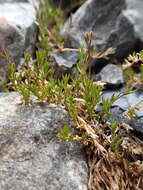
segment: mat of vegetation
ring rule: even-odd
[[[7,69],[8,79],[7,89],[10,91],[17,91],[21,93],[25,104],[32,104],[31,96],[35,96],[39,102],[49,102],[64,106],[72,119],[72,126],[64,125],[59,131],[59,136],[61,140],[70,141],[79,141],[84,144],[87,151],[88,164],[89,168],[89,177],[88,186],[89,190],[100,190],[105,189],[109,190],[113,189],[124,190],[143,190],[143,141],[137,136],[134,135],[134,129],[128,124],[123,121],[109,120],[113,114],[111,108],[114,103],[123,96],[131,93],[142,85],[143,74],[137,75],[134,70],[134,66],[137,66],[139,70],[143,73],[143,67],[137,64],[143,60],[143,54],[142,52],[130,55],[126,62],[121,64],[122,69],[124,70],[126,83],[125,90],[117,95],[113,94],[110,99],[104,99],[102,95],[106,88],[106,83],[93,81],[92,74],[91,60],[94,58],[108,58],[109,55],[114,53],[114,49],[110,48],[101,53],[97,53],[92,45],[92,32],[88,32],[84,34],[85,46],[76,49],[64,47],[64,38],[59,35],[60,28],[64,21],[64,12],[59,8],[53,8],[49,1],[45,1],[44,5],[39,13],[37,24],[39,28],[39,40],[36,45],[37,49],[34,62],[30,55],[25,55],[25,62],[21,69],[17,70],[14,64],[9,59],[10,65]],[[52,61],[49,60],[49,55],[59,52],[78,52],[79,58],[75,68],[75,73],[65,72],[62,76],[58,77]],[[132,120],[135,116],[134,111],[139,109],[140,102],[124,112],[124,116]],[[72,133],[71,127],[77,128],[77,134]],[[58,66],[62,70],[63,67]],[[99,105],[101,105],[99,112]]]

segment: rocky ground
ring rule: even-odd
[[[96,150],[91,156],[78,141],[62,141],[58,139],[58,129],[66,124],[71,125],[71,120],[64,106],[46,103],[37,103],[33,96],[33,104],[29,106],[23,104],[22,96],[17,92],[3,92],[3,88],[1,88],[0,97],[0,190],[88,190],[116,189],[143,190],[143,185],[142,176],[143,172],[142,165],[143,156],[142,152],[143,148],[143,92],[142,85],[129,86],[135,91],[124,95],[112,104],[111,109],[113,113],[107,122],[116,121],[119,123],[124,123],[120,131],[122,132],[125,125],[129,126],[128,130],[132,133],[121,134],[125,137],[122,144],[125,150],[127,149],[135,156],[130,156],[133,164],[127,165],[123,162],[115,162],[112,154],[102,155]],[[55,78],[57,79],[61,78],[62,74],[69,73],[75,77],[76,75],[76,65],[80,57],[78,49],[82,46],[88,48],[85,38],[85,34],[92,31],[92,40],[89,48],[96,47],[97,57],[91,56],[90,62],[91,74],[93,81],[105,83],[105,89],[102,96],[106,100],[111,98],[113,94],[117,95],[125,91],[127,84],[124,72],[124,60],[129,54],[143,49],[143,29],[142,16],[143,4],[142,0],[135,1],[131,0],[108,1],[104,0],[96,1],[95,0],[79,1],[72,9],[67,11],[67,7],[71,5],[71,1],[66,1],[62,0],[60,6],[66,13],[67,19],[60,28],[59,35],[64,36],[64,46],[62,51],[54,47],[54,51],[48,54],[47,59],[51,61],[56,71]],[[35,54],[35,44],[38,39],[37,14],[40,7],[40,0],[25,0],[21,1],[13,0],[0,1],[0,85],[6,82],[6,66],[14,62],[19,69],[24,61],[24,53],[31,53],[34,60]],[[140,55],[129,60],[130,67],[142,64],[142,56]],[[134,107],[134,117],[127,117],[124,113]],[[112,170],[112,177],[106,169],[103,177],[101,170],[106,168],[105,165]],[[119,184],[118,179],[114,176],[117,168],[119,172],[116,176],[123,178]],[[52,5],[59,8],[59,3],[55,0]],[[102,102],[98,105],[97,112],[102,109]],[[69,11],[73,11],[73,15],[69,16]],[[136,75],[140,77],[141,73],[137,71]],[[106,56],[106,50],[108,50],[109,57]],[[131,172],[136,166],[136,172]],[[130,150],[129,146],[135,146],[137,145]],[[108,185],[108,181],[113,182]],[[102,138],[106,137],[103,134]],[[95,154],[95,157],[91,157]]]

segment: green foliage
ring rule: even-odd
[[[115,101],[119,98],[120,98],[121,94],[117,95],[113,94],[110,99],[104,99],[102,96],[102,111],[100,112],[100,116],[104,122],[106,122],[112,114],[111,110],[110,112],[111,107]]]
[[[66,141],[67,140],[73,140],[74,137],[71,131],[71,129],[68,125],[64,125],[62,129],[61,127],[58,131],[59,133],[59,137],[58,135],[59,139]]]
[[[118,123],[117,122],[113,120],[111,124],[111,141],[112,139],[111,143],[110,148],[111,146],[112,151],[117,151],[121,146],[122,141],[121,137],[116,134],[118,130],[117,131],[118,125]]]
[[[17,72],[15,64],[10,63],[7,69],[7,73],[9,81],[8,89],[17,91],[21,93],[25,104],[33,104],[31,96],[34,95],[37,99],[37,101],[44,102],[51,102],[57,104],[63,105],[72,119],[73,126],[76,127],[76,134],[71,130],[71,126],[65,125],[62,128],[58,129],[58,139],[66,141],[73,140],[77,140],[87,144],[91,145],[92,156],[89,152],[88,159],[90,159],[89,165],[92,172],[94,166],[97,166],[96,162],[97,160],[99,167],[101,163],[104,169],[103,173],[106,175],[106,171],[105,164],[108,168],[114,164],[112,163],[117,163],[118,167],[115,168],[115,172],[118,171],[119,166],[121,165],[121,174],[125,166],[126,174],[128,175],[126,168],[126,157],[124,160],[124,156],[126,145],[123,149],[121,144],[124,144],[124,134],[126,137],[126,129],[122,126],[120,129],[120,124],[115,121],[111,123],[107,122],[112,114],[111,107],[117,99],[124,95],[133,92],[128,90],[122,94],[114,95],[109,99],[102,98],[103,87],[94,82],[91,78],[91,59],[104,56],[105,58],[110,50],[105,53],[96,55],[91,43],[92,37],[92,33],[85,33],[85,39],[86,47],[78,49],[80,56],[77,66],[77,76],[74,78],[67,74],[63,75],[61,79],[57,80],[54,79],[54,71],[51,64],[47,59],[47,54],[54,49],[61,48],[63,45],[63,39],[57,35],[60,27],[63,21],[63,14],[60,10],[52,8],[49,0],[45,0],[45,4],[42,8],[42,12],[39,12],[39,19],[38,24],[40,33],[39,38],[38,50],[36,53],[36,58],[33,63],[30,55],[25,55],[25,63],[22,69]],[[125,71],[125,78],[128,89],[132,89],[132,83],[136,80],[134,69],[128,68]],[[130,56],[129,64],[143,58],[143,51],[135,56]],[[134,111],[137,106],[130,109],[125,113],[130,119],[134,119]],[[102,105],[102,109],[98,114],[95,108],[101,103]],[[141,80],[143,83],[143,67],[141,64]],[[124,163],[120,164],[120,158],[123,158]],[[135,146],[133,146],[131,157],[132,158],[133,151]],[[134,151],[137,157],[137,150]],[[117,158],[117,162],[113,159]]]
[[[141,75],[140,78],[141,76],[141,81],[143,84],[143,65],[140,66]]]
[[[137,54],[141,57],[143,57],[143,50],[142,50],[138,53]]]
[[[132,121],[135,117],[135,108],[130,108],[126,113],[126,114]]]
[[[111,124],[111,130],[112,134],[114,134],[118,126],[118,123],[117,122],[113,120]]]
[[[121,146],[122,141],[120,137],[118,136],[114,136],[112,140],[112,142],[111,147],[112,151],[117,151]]]
[[[83,93],[82,97],[85,101],[87,103],[85,103],[87,111],[87,113],[88,113],[90,117],[92,117],[94,113],[95,107],[99,104],[101,96],[102,91],[102,87],[98,86],[95,84],[94,84],[92,80],[87,77],[86,76],[83,80],[82,84],[83,86]]]
[[[134,70],[131,68],[129,68],[124,71],[124,76],[126,83],[126,88],[129,88],[127,89],[131,88],[132,84],[134,80],[135,74]]]
[[[30,102],[30,95],[34,95],[40,100],[48,100],[53,95],[54,91],[53,91],[56,81],[52,77],[54,73],[54,71],[51,67],[51,65],[47,60],[45,56],[45,51],[37,51],[36,54],[36,62],[35,62],[31,64],[31,57],[30,55],[26,55],[25,58],[25,63],[22,69],[17,72],[16,73],[16,68],[14,64],[9,66],[8,65],[7,71],[9,78],[10,82],[8,86],[8,87],[20,92],[23,96],[24,98],[25,104],[29,104]]]
[[[62,37],[58,35],[58,32],[62,23],[64,18],[63,13],[60,9],[54,8],[52,7],[52,3],[48,0],[44,0],[43,4],[41,6],[40,12],[39,10],[38,20],[37,24],[39,28],[39,39],[40,43],[38,45],[39,48],[42,48],[48,51],[52,50],[52,48],[56,43],[56,46],[61,46],[63,42],[63,38]]]
[[[30,97],[30,93],[31,95],[29,88],[28,90],[28,85],[24,84],[20,84],[19,87],[19,91],[23,97],[25,104],[29,105],[31,102]]]
[[[94,135],[101,135],[107,122],[109,118],[112,114],[111,109],[112,104],[119,98],[122,96],[121,94],[117,95],[113,95],[110,99],[106,99],[102,98],[103,87],[94,82],[91,78],[91,60],[93,56],[96,57],[94,47],[93,49],[91,41],[92,39],[92,33],[86,33],[84,37],[85,38],[86,48],[81,47],[81,48],[77,50],[80,54],[80,58],[77,65],[77,74],[75,78],[73,78],[67,74],[63,75],[61,79],[55,80],[54,77],[54,71],[51,64],[47,58],[47,54],[54,48],[62,48],[62,41],[57,34],[60,27],[63,21],[63,13],[57,9],[53,9],[49,1],[46,1],[44,6],[42,9],[43,11],[39,13],[39,19],[38,23],[40,32],[38,48],[35,61],[33,63],[30,55],[25,55],[25,63],[22,69],[16,72],[16,68],[14,64],[10,64],[7,70],[10,82],[8,88],[15,90],[21,93],[23,97],[25,104],[32,104],[32,100],[31,96],[34,95],[38,101],[43,102],[51,102],[57,104],[63,105],[67,110],[74,123],[74,126],[78,127],[80,132],[78,135],[78,137],[72,134],[70,127],[65,124],[63,128],[59,129],[59,138],[63,140],[72,140],[79,139],[84,142],[89,140],[92,136],[90,132],[94,133]],[[114,120],[109,128],[111,133],[112,139],[111,148],[113,151],[119,148],[121,144],[121,139],[116,135],[116,131],[118,124]],[[96,107],[102,102],[102,109],[100,113],[96,114]],[[87,128],[90,126],[95,126],[95,122],[101,127],[95,127],[93,130]],[[127,75],[127,80],[130,80],[129,72]],[[102,55],[107,57],[107,52]],[[97,54],[101,57],[102,54]],[[131,117],[133,112],[130,112]]]
[[[79,60],[77,64],[77,70],[78,74],[77,72],[79,78],[79,76],[82,76],[84,77],[86,74],[87,65],[85,64],[87,60],[88,56],[86,51],[82,46],[79,50],[80,59]]]

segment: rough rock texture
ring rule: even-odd
[[[35,23],[36,19],[36,11],[35,6],[39,7],[40,0],[25,0],[21,1],[13,0],[7,0],[5,1],[0,1],[0,85],[5,79],[5,68],[9,62],[5,60],[7,59],[3,59],[3,55],[7,54],[10,58],[13,61],[18,65],[20,61],[20,59],[25,52],[30,53],[32,53],[34,49],[34,44],[36,40],[37,36],[37,28]]]
[[[106,83],[108,85],[112,86],[116,86],[120,85],[124,83],[123,73],[122,69],[115,65],[111,64],[107,64],[100,72],[96,77],[96,79]]]
[[[69,68],[71,68],[75,65],[79,58],[79,54],[76,52],[68,51],[66,52],[60,52],[53,54],[50,55],[50,57],[52,57],[59,66],[59,67],[61,66]]]
[[[114,113],[112,117],[111,116],[111,120],[116,120],[120,122],[124,122],[130,125],[135,131],[139,132],[143,139],[143,89],[140,89],[135,92],[124,96],[123,96],[115,102],[112,106],[111,112],[112,111]],[[136,110],[138,109],[135,109],[135,116],[134,120],[131,120],[128,118],[123,117],[123,112],[127,111],[129,109],[134,107],[135,105],[140,109]],[[103,95],[103,96],[106,100],[107,98],[110,99],[113,94],[117,94],[116,95],[124,91],[123,88],[122,89],[109,91],[105,91]],[[99,105],[99,111],[102,109]]]
[[[0,46],[2,57],[0,57],[0,66],[3,66],[4,68],[6,60],[2,58],[5,53],[14,61],[17,62],[22,54],[24,49],[23,50],[24,44],[24,39],[22,35],[22,34],[18,28],[9,24],[7,20],[3,17],[0,17]]]
[[[134,93],[129,94],[122,97],[113,104],[117,106],[118,106],[124,110],[130,109],[129,108],[134,106],[136,103],[140,109],[139,110],[135,110],[136,115],[137,117],[141,117],[142,116],[143,118],[143,89],[140,89],[138,90]]]
[[[15,29],[15,33],[14,31],[11,35],[10,33],[10,29],[8,28],[3,28],[3,31],[0,31],[0,35],[3,36],[4,36],[3,39],[5,46],[5,47],[10,53],[12,57],[17,63],[18,59],[18,56],[20,59],[20,57],[24,51],[32,51],[33,47],[33,43],[35,42],[37,33],[36,32],[36,27],[35,23],[36,17],[36,11],[34,7],[31,3],[27,2],[23,2],[19,1],[19,2],[8,3],[8,2],[0,4],[0,18],[4,18],[9,26],[10,27]],[[16,51],[18,48],[19,50],[20,51]],[[15,47],[17,47],[17,49],[15,50]],[[4,34],[3,34],[5,31],[5,37]],[[10,49],[9,47],[10,45]]]
[[[143,117],[143,89],[141,88],[136,91],[136,92],[128,94],[123,96],[114,103],[113,106],[117,106],[121,108],[121,109],[125,111],[132,107],[134,107],[134,105],[138,105],[139,109],[140,108],[139,110],[135,110],[136,116],[139,117]],[[120,89],[116,90],[105,91],[103,95],[103,96],[106,100],[107,98],[110,99],[113,94],[117,95],[117,94],[125,92],[123,88]]]
[[[62,75],[67,73],[72,75],[74,78],[74,76],[76,72],[76,71],[75,67],[74,67],[79,59],[79,54],[76,52],[69,51],[67,52],[60,52],[49,55],[48,58],[51,62],[52,60],[54,71],[55,69],[55,75],[54,73],[55,78],[59,79],[60,77],[61,79]]]
[[[93,31],[93,40],[92,42],[94,46],[96,46],[97,50],[100,51],[106,50],[109,46],[110,47],[116,48],[116,52],[115,56],[117,59],[121,59],[127,56],[134,48],[137,42],[143,42],[143,28],[142,17],[143,1],[141,0],[136,1],[132,0],[119,0],[117,1],[113,0],[107,1],[109,0],[87,0],[77,11],[64,25],[61,30],[61,34],[66,35],[71,46],[75,47],[79,47],[79,46],[84,44],[83,33]]]
[[[57,128],[62,127],[65,123],[69,123],[70,120],[64,108],[53,104],[35,104],[31,106],[27,106],[21,105],[21,96],[17,93],[1,93],[0,96],[0,189],[3,190],[87,190],[88,172],[85,156],[82,148],[78,142],[61,142],[56,138],[57,132]]]

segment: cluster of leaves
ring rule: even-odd
[[[25,62],[22,69],[16,72],[16,68],[15,65],[11,64],[7,67],[8,79],[9,77],[10,82],[8,85],[9,90],[11,88],[13,89],[11,90],[19,91],[23,96],[23,97],[25,104],[30,104],[31,102],[30,96],[33,94],[34,95],[38,98],[38,100],[44,101],[49,99],[50,97],[48,96],[52,96],[52,89],[54,85],[54,81],[55,82],[51,77],[54,72],[54,70],[50,67],[50,63],[46,60],[44,51],[37,51],[36,54],[36,61],[31,63],[32,60],[30,55],[26,55],[25,60]]]
[[[70,75],[66,74],[62,76],[62,79],[54,80],[54,71],[50,62],[47,60],[45,50],[38,50],[36,53],[36,59],[33,63],[30,55],[25,56],[25,63],[22,69],[16,72],[16,67],[12,64],[7,67],[7,71],[10,82],[8,85],[9,90],[11,88],[16,91],[18,91],[22,94],[23,98],[25,104],[31,104],[31,96],[34,95],[38,101],[43,102],[50,102],[63,105],[65,106],[74,122],[74,125],[81,129],[83,128],[81,136],[84,140],[86,135],[90,137],[90,133],[88,127],[85,131],[85,128],[81,127],[81,121],[87,123],[94,123],[94,121],[105,124],[108,119],[112,113],[110,111],[112,104],[116,101],[119,96],[114,96],[110,99],[105,100],[101,97],[103,89],[103,86],[100,85],[92,80],[87,72],[89,68],[88,69],[89,60],[91,56],[91,52],[88,51],[88,49],[81,48],[79,50],[80,54],[80,58],[77,64],[77,74],[76,78],[72,78]],[[63,127],[63,133],[60,129],[61,136],[62,139],[71,139],[71,137],[76,138],[67,133],[67,127]],[[96,108],[102,100],[103,105],[101,113],[96,113]],[[92,34],[89,32],[88,37]],[[85,37],[88,35],[86,33]],[[95,127],[95,131],[97,130]],[[80,137],[77,138],[80,139]]]

